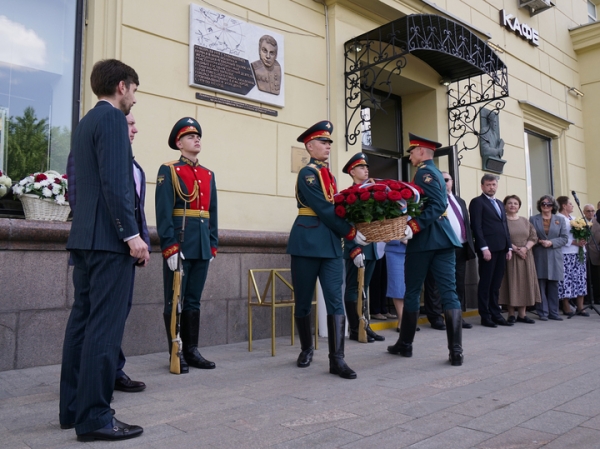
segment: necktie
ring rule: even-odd
[[[497,202],[494,198],[490,198],[490,200],[492,203],[499,217],[501,218],[502,216],[500,208]]]
[[[448,200],[453,211],[459,223],[461,231],[461,239],[462,241],[466,241],[466,234],[464,222],[463,218],[458,208],[452,199],[449,196]]]

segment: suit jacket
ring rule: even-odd
[[[419,164],[413,182],[423,190],[426,201],[419,216],[411,219],[408,224],[414,232],[414,237],[408,241],[406,252],[409,253],[457,247],[462,246],[445,214],[448,203],[445,182],[441,173],[432,160],[427,160]]]
[[[539,240],[552,240],[553,246],[546,248],[542,246],[539,242],[533,247],[533,254],[538,278],[559,281],[564,280],[564,274],[563,257],[561,248],[568,242],[568,235],[565,222],[559,215],[552,214],[550,225],[548,236],[544,231],[542,215],[538,214],[529,219],[536,231]]]
[[[144,209],[146,189],[146,179],[145,174],[141,166],[140,166],[134,158],[133,163],[139,170],[141,175],[140,188],[140,195],[138,196],[136,190],[136,199],[135,203],[136,207],[136,219],[140,231],[140,235],[150,250],[150,241]],[[71,209],[74,215],[76,204],[76,188],[75,165],[74,156],[73,152],[70,152],[68,158],[67,165],[68,187],[68,200]]]
[[[469,210],[472,231],[474,239],[475,249],[479,255],[481,252],[481,248],[486,247],[492,252],[502,251],[507,252],[512,246],[505,213],[504,206],[499,200],[495,199],[500,209],[501,215],[500,217],[495,208],[487,196],[483,193],[478,197],[474,198],[470,203]]]
[[[592,239],[591,238],[587,245],[588,253],[590,260],[591,264],[596,266],[600,265],[600,253],[597,248]],[[592,234],[597,244],[600,246],[600,224],[595,216],[592,220],[591,228]]]
[[[133,159],[125,114],[105,101],[99,101],[94,108],[86,114],[75,129],[72,150],[77,190],[77,211],[74,215],[66,249],[98,250],[129,254],[129,247],[123,239],[141,233],[135,214],[135,187],[132,166]]]
[[[331,179],[331,184],[326,186],[325,176],[320,172],[329,173],[326,164],[311,157],[309,164],[301,169],[298,175],[296,187],[297,206],[299,210],[311,209],[314,215],[298,215],[292,227],[288,241],[287,253],[296,256],[323,258],[337,258],[342,256],[342,247],[341,238],[345,237],[349,240],[353,239],[356,233],[354,227],[345,220],[336,215],[334,203],[329,201],[325,196],[325,192],[331,187],[336,194],[335,179]]]
[[[464,222],[467,248],[466,260],[470,260],[475,258],[476,254],[474,246],[469,214],[466,203],[463,199],[455,195],[454,197],[459,205],[462,213]]]

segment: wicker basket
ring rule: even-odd
[[[32,220],[51,221],[66,221],[70,212],[70,208],[68,204],[62,205],[57,204],[54,200],[48,199],[43,199],[31,194],[24,194],[20,196],[26,219]]]
[[[356,228],[365,236],[368,243],[377,242],[388,242],[392,240],[399,240],[405,238],[405,231],[407,224],[407,216],[402,216],[392,219],[388,219],[381,221],[378,220],[370,223],[357,223]]]

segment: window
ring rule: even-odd
[[[547,194],[554,195],[553,188],[551,151],[551,139],[542,135],[526,130],[524,135],[526,158],[527,184],[530,208],[529,213],[531,215],[537,213],[535,210],[535,205],[540,197]]]
[[[65,173],[73,123],[78,121],[81,32],[81,20],[76,19],[81,15],[84,0],[0,0],[0,92],[0,168],[16,181],[33,172],[51,169]]]
[[[594,1],[592,0],[587,0],[587,4],[588,20],[590,23],[598,21],[597,20],[597,7]]]
[[[401,98],[393,95],[386,99],[387,95],[376,93],[371,94],[372,100],[368,99],[363,91],[363,107],[361,111],[361,117],[364,121],[361,128],[362,150],[369,155],[370,176],[378,178],[389,178],[398,179],[398,161],[402,156],[401,106]]]

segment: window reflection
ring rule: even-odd
[[[0,90],[0,166],[15,182],[32,172],[52,169],[64,173],[70,145],[72,121],[75,35],[76,0],[0,0]]]

